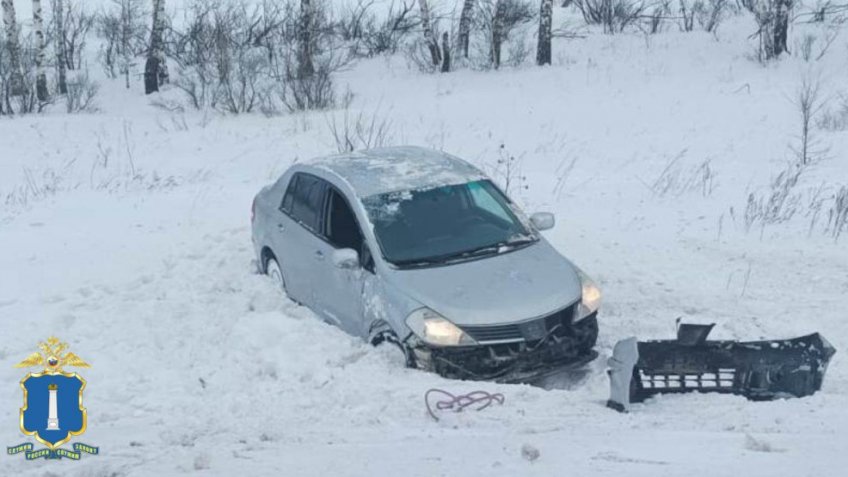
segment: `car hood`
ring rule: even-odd
[[[438,267],[406,270],[393,270],[390,274],[390,280],[412,298],[441,314],[457,325],[491,325],[515,322],[545,315],[574,303],[581,297],[581,285],[573,265],[543,239],[524,248],[481,259]]]

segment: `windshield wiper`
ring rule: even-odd
[[[428,259],[418,259],[400,260],[392,262],[391,263],[396,266],[403,268],[417,268],[443,264],[444,262],[440,259],[426,258]]]
[[[531,236],[522,236],[517,238],[469,250],[448,254],[420,259],[416,259],[404,260],[393,262],[395,265],[405,267],[424,267],[434,265],[441,265],[463,260],[465,259],[490,255],[495,255],[504,252],[513,250],[535,242],[539,239]]]
[[[532,236],[519,236],[514,239],[503,242],[498,245],[512,247],[517,247],[528,244],[535,243],[539,239]]]
[[[458,253],[447,257],[449,259],[483,256],[484,255],[496,254],[500,252],[502,245],[500,244],[494,244]]]
[[[416,267],[423,267],[433,265],[441,265],[472,257],[476,257],[484,255],[497,254],[501,247],[500,243],[462,252],[420,259],[415,259],[396,261],[392,263],[398,266],[415,268]]]
[[[424,267],[432,265],[441,265],[473,257],[493,254],[497,254],[500,250],[502,246],[501,244],[489,245],[475,249],[432,257],[418,259],[400,260],[392,263],[397,266],[414,268],[417,267]]]

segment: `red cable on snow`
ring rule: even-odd
[[[434,412],[430,402],[430,394],[437,393],[446,397],[435,401],[435,409],[439,411],[452,410],[459,413],[469,406],[478,405],[475,410],[479,411],[488,407],[494,402],[503,405],[505,398],[501,393],[490,393],[480,390],[462,395],[455,395],[442,389],[432,388],[424,394],[425,403],[428,413],[435,421],[439,420]]]

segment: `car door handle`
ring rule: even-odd
[[[315,256],[316,260],[323,261],[324,259],[324,254],[321,250],[315,252]]]
[[[278,223],[277,226],[278,230],[280,231],[284,231],[285,229],[284,225],[282,223]]]

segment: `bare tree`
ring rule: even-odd
[[[335,73],[343,69],[350,63],[352,56],[349,47],[337,43],[338,38],[333,31],[329,22],[326,2],[319,0],[311,0],[311,9],[307,12],[302,9],[298,12],[288,10],[283,16],[286,21],[281,21],[281,28],[276,30],[270,41],[271,74],[276,83],[275,90],[278,101],[289,111],[318,110],[330,108],[336,103],[336,98],[333,77]],[[309,55],[312,71],[308,76],[304,75],[300,60],[303,56],[303,25],[308,25]],[[303,18],[305,14],[309,16],[308,20]],[[290,27],[291,22],[295,24],[295,28]]]
[[[55,42],[56,48],[55,55],[58,74],[58,85],[59,93],[63,95],[67,93],[67,75],[66,71],[67,67],[66,59],[65,38],[65,25],[64,0],[53,0],[53,16],[55,24]]]
[[[350,57],[348,45],[335,45],[336,33],[329,22],[325,4],[320,0],[312,0],[307,8],[298,0],[281,4],[271,0],[259,3],[241,0],[223,0],[211,5],[205,0],[195,0],[189,4],[182,29],[172,31],[175,41],[170,57],[179,65],[180,73],[173,84],[186,95],[190,105],[198,109],[210,107],[232,114],[248,113],[258,110],[265,114],[276,114],[285,109],[291,111],[325,109],[335,105],[333,75],[348,63]]]
[[[605,33],[613,34],[624,31],[627,26],[634,23],[644,16],[643,14],[647,8],[645,0],[574,0],[583,17],[587,24],[599,24],[603,26]]]
[[[217,106],[216,84],[221,84],[217,77],[220,72],[227,71],[227,67],[218,65],[219,61],[226,61],[230,56],[217,50],[221,47],[228,45],[218,37],[227,30],[218,28],[218,22],[223,16],[221,10],[214,12],[211,6],[200,1],[194,1],[185,9],[184,29],[175,32],[177,37],[172,54],[178,65],[179,71],[174,85],[186,95],[191,105],[198,109]]]
[[[775,8],[774,31],[774,57],[779,56],[780,54],[788,51],[787,44],[789,18],[793,5],[793,0],[774,0],[776,5]]]
[[[393,53],[397,51],[400,44],[404,37],[412,32],[418,23],[414,18],[413,12],[415,4],[413,0],[408,3],[402,1],[401,6],[396,11],[394,2],[390,6],[386,18],[374,33],[368,36],[369,50],[375,54],[386,52]]]
[[[431,16],[429,6],[427,0],[419,0],[420,15],[420,19],[426,45],[430,52],[433,66],[438,66],[441,62],[441,56],[438,43],[433,29]]]
[[[98,16],[96,22],[98,35],[103,41],[101,57],[105,69],[110,78],[116,78],[119,74],[124,76],[126,89],[130,89],[130,70],[135,63],[135,57],[142,54],[145,50],[145,27],[143,20],[146,16],[142,4],[142,0],[112,0],[113,9],[102,11]]]
[[[279,24],[279,8],[271,2],[266,2],[259,6],[233,2],[221,2],[211,5],[202,0],[197,0],[190,4],[185,23],[186,30],[176,33],[178,37],[176,50],[172,54],[181,69],[174,85],[186,95],[192,106],[199,109],[210,107],[232,114],[251,113],[266,99],[272,82],[270,65],[274,51],[269,36]],[[293,44],[297,33],[291,33],[290,37]]]
[[[761,61],[767,61],[779,57],[782,53],[787,52],[787,41],[789,18],[793,5],[793,0],[742,0],[743,6],[753,13],[758,26],[756,34],[759,39],[759,53]]]
[[[652,6],[649,12],[646,12],[647,26],[647,30],[652,34],[658,33],[662,27],[663,21],[669,18],[670,6],[671,0],[661,0]]]
[[[386,17],[382,23],[373,34],[367,37],[369,50],[374,54],[385,52],[393,53],[397,51],[400,44],[405,36],[411,33],[417,27],[418,23],[413,14],[415,3],[413,0],[408,3],[402,2],[401,7],[395,10],[395,4],[391,3]]]
[[[84,9],[82,3],[67,0],[65,11],[65,17],[63,21],[64,48],[65,52],[64,60],[68,70],[78,70],[82,68],[83,60],[86,49],[86,42],[88,34],[94,25],[95,18]]]
[[[152,25],[150,44],[145,69],[144,79],[145,85],[145,93],[150,94],[154,92],[158,92],[160,86],[168,82],[168,72],[164,54],[164,49],[165,11],[165,0],[153,0]]]
[[[699,18],[699,22],[706,32],[714,32],[718,27],[724,15],[727,8],[727,0],[709,0],[709,6],[704,8],[703,14]]]
[[[816,161],[825,155],[826,151],[821,148],[812,128],[815,119],[825,104],[820,97],[820,84],[817,79],[804,77],[798,89],[795,102],[801,121],[800,133],[798,137],[798,147],[791,147],[800,165],[805,166]]]
[[[505,16],[507,3],[503,0],[496,0],[494,11],[494,15],[492,23],[491,36],[491,46],[490,51],[491,57],[490,59],[492,64],[495,69],[499,68],[501,61],[501,47],[505,38],[504,17]]]
[[[70,114],[76,113],[95,112],[99,109],[96,104],[96,98],[99,91],[99,86],[97,82],[91,80],[86,72],[79,74],[69,82],[68,89],[68,93],[66,96],[66,111]]]
[[[488,42],[488,57],[489,65],[496,69],[500,67],[502,58],[502,46],[509,38],[511,34],[518,26],[527,23],[534,19],[532,7],[525,0],[482,0],[478,18],[479,28],[484,34]]]
[[[451,67],[451,61],[449,41],[449,35],[446,31],[442,35],[442,59],[441,72],[445,73],[450,71]]]
[[[36,96],[34,81],[36,76],[34,63],[35,55],[33,35],[21,35],[17,41],[19,63],[13,68],[11,62],[9,46],[7,42],[0,42],[0,114],[12,115],[17,114],[26,114],[43,110],[51,101],[39,101]]]
[[[12,96],[24,95],[26,92],[25,83],[21,67],[19,31],[16,20],[15,9],[13,0],[2,0],[0,6],[2,6],[4,27],[6,34],[6,49],[8,53],[10,74],[9,75],[9,91]]]
[[[0,116],[8,114],[12,114],[12,111],[7,111],[8,95],[7,93],[8,89],[8,53],[5,40],[1,40],[0,43]]]
[[[335,22],[334,28],[341,39],[348,43],[353,54],[360,57],[372,57],[383,52],[396,52],[403,38],[417,26],[417,22],[412,13],[415,8],[415,0],[402,2],[399,9],[394,1],[390,4],[386,13],[379,18],[370,10],[374,4],[374,0],[358,0],[357,4],[342,11],[340,19]]]
[[[47,80],[45,66],[45,46],[41,0],[32,0],[33,18],[33,28],[35,39],[35,43],[36,89],[37,97],[39,101],[47,101],[48,97]]]
[[[312,3],[313,0],[301,0],[301,9],[298,24],[298,38],[299,46],[297,58],[298,60],[298,78],[309,78],[314,74],[315,70],[313,62],[314,32],[314,21],[315,14]]]
[[[362,47],[366,42],[367,38],[376,30],[376,16],[371,10],[374,4],[374,0],[357,0],[355,5],[343,5],[339,18],[335,23],[333,27],[344,41],[349,42],[353,51],[359,56],[370,56],[370,51],[366,48],[364,52],[361,51]]]
[[[552,58],[552,47],[551,43],[552,35],[552,16],[553,0],[541,0],[537,50],[536,62],[539,66],[547,64],[551,64]]]
[[[695,17],[697,12],[696,8],[698,4],[692,6],[688,5],[686,0],[679,0],[680,12],[681,19],[680,27],[682,31],[686,32],[690,32],[694,30]]]
[[[464,58],[468,58],[469,40],[472,23],[472,18],[474,11],[475,0],[464,0],[459,22],[458,45],[460,53]]]

